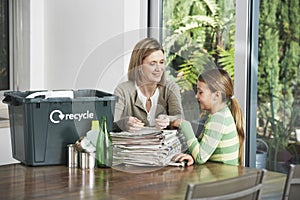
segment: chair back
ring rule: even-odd
[[[289,168],[289,172],[288,172],[285,184],[283,195],[283,200],[296,200],[300,199],[300,165],[297,165],[291,164]]]
[[[234,199],[255,200],[260,199],[261,191],[262,187],[262,183],[265,177],[266,171],[267,170],[263,169],[255,172],[224,180],[206,183],[192,184],[188,184],[187,190],[185,198],[187,200],[223,200]]]

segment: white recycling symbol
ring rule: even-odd
[[[53,110],[50,114],[50,116],[49,117],[51,122],[56,124],[60,122],[59,120],[55,120],[53,119],[53,115],[56,113],[60,114],[57,116],[61,119],[60,120],[63,120],[65,116],[60,110]]]

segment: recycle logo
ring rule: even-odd
[[[53,110],[50,114],[49,118],[50,116],[50,120],[51,122],[56,124],[60,122],[59,120],[54,120],[53,117],[54,114],[56,113],[60,114],[58,116],[60,120],[63,120],[65,116],[60,110]]]
[[[50,121],[55,124],[57,124],[64,120],[74,120],[81,121],[83,119],[93,119],[94,117],[94,113],[93,113],[88,110],[84,113],[75,113],[77,114],[69,113],[65,114],[60,110],[54,110],[50,113],[49,117]]]

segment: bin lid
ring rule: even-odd
[[[97,90],[93,90],[87,89],[89,90],[76,90],[78,91],[70,90],[60,90],[54,91],[56,90],[48,91],[44,90],[40,91],[13,91],[5,92],[4,95],[3,103],[14,105],[25,103],[29,103],[52,102],[60,102],[83,101],[115,101],[119,98],[117,96],[101,91]]]

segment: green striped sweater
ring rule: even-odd
[[[226,106],[225,108],[209,116],[206,122],[200,138],[197,139],[194,134],[191,124],[187,121],[181,122],[180,128],[185,136],[187,143],[189,151],[193,157],[196,163],[202,164],[208,161],[208,160],[233,165],[238,165],[239,143],[238,135],[233,117],[229,108]]]

